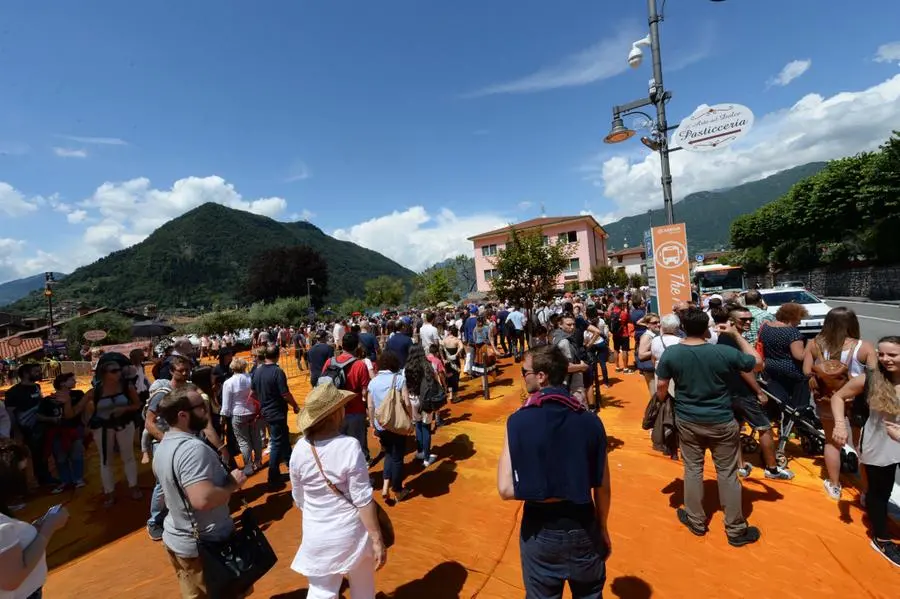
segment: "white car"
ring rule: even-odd
[[[778,288],[758,290],[762,297],[770,313],[774,315],[780,306],[786,303],[792,302],[800,304],[805,308],[809,314],[807,318],[801,321],[799,328],[806,337],[813,337],[822,331],[824,319],[831,308],[823,301],[802,287],[778,287]]]

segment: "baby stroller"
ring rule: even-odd
[[[779,434],[776,446],[776,462],[779,467],[786,467],[788,460],[785,449],[791,434],[795,434],[800,441],[801,447],[804,453],[809,456],[823,455],[826,440],[823,427],[811,403],[794,405],[790,402],[784,400],[771,390],[766,380],[760,378],[759,383],[763,392],[773,404],[777,413],[775,418],[778,423]]]

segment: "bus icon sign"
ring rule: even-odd
[[[658,266],[665,269],[674,269],[683,265],[687,260],[687,251],[684,245],[676,241],[666,241],[657,248],[655,258]]]

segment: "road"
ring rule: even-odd
[[[863,302],[845,301],[833,299],[825,299],[826,303],[831,307],[843,306],[852,309],[859,318],[862,338],[873,343],[885,335],[900,335],[900,306],[867,303]]]

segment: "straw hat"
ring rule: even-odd
[[[354,392],[337,389],[331,382],[325,382],[314,387],[308,396],[302,410],[298,416],[298,427],[302,434],[338,409],[347,404],[356,395]]]

